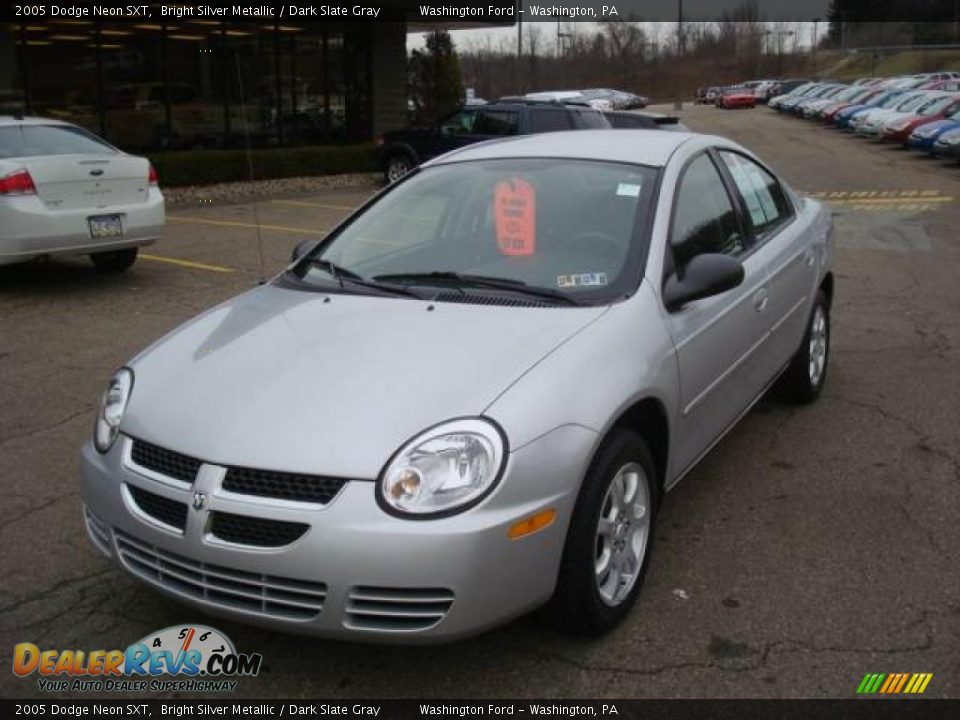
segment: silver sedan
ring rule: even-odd
[[[157,241],[165,224],[164,200],[154,169],[146,158],[126,154],[80,127],[65,122],[41,118],[0,117],[0,265],[28,261],[38,257],[73,255],[88,255],[99,270],[119,273],[135,263],[139,247]]]
[[[298,245],[292,264],[273,281],[213,308],[165,337],[116,373],[104,395],[92,441],[83,448],[82,493],[87,528],[94,546],[134,576],[184,603],[214,613],[291,632],[376,641],[437,642],[476,633],[546,604],[562,630],[593,635],[613,629],[631,610],[648,567],[660,500],[771,386],[798,403],[815,400],[826,382],[833,286],[831,217],[821,204],[799,196],[749,151],[723,138],[652,130],[605,130],[531,136],[467,147],[427,164],[384,191],[317,244]]]

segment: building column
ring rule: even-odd
[[[372,131],[374,137],[388,130],[404,127],[408,124],[407,113],[407,99],[408,89],[406,40],[407,30],[405,22],[379,22],[372,24],[374,36],[372,46],[372,85],[371,89],[372,121]]]

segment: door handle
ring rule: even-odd
[[[767,306],[769,301],[768,292],[766,288],[762,288],[756,292],[753,297],[753,306],[756,312],[763,312]]]

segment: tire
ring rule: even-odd
[[[96,253],[90,255],[90,258],[98,271],[105,273],[120,273],[125,271],[131,267],[136,261],[139,249],[135,247],[126,249]]]
[[[814,301],[803,340],[787,369],[779,380],[777,389],[782,397],[791,402],[802,404],[813,402],[820,395],[826,380],[829,361],[830,339],[830,304],[824,292],[819,290]]]
[[[388,158],[385,167],[384,173],[387,183],[392,183],[399,180],[413,169],[413,164],[409,156],[404,153],[395,153]]]
[[[556,590],[547,609],[553,624],[562,633],[583,636],[599,636],[615,628],[630,611],[638,595],[648,567],[656,515],[658,482],[655,465],[646,442],[635,432],[616,429],[603,445],[591,464],[580,490],[567,535]],[[621,501],[634,511],[627,524],[618,521],[625,515],[616,512],[617,494],[615,485],[624,490]],[[633,572],[621,562],[632,560]],[[605,534],[602,530],[601,520],[607,529]],[[626,572],[618,573],[617,566]]]

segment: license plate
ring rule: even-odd
[[[105,216],[96,216],[88,218],[91,237],[95,238],[122,237],[122,227],[120,215],[107,215]]]

